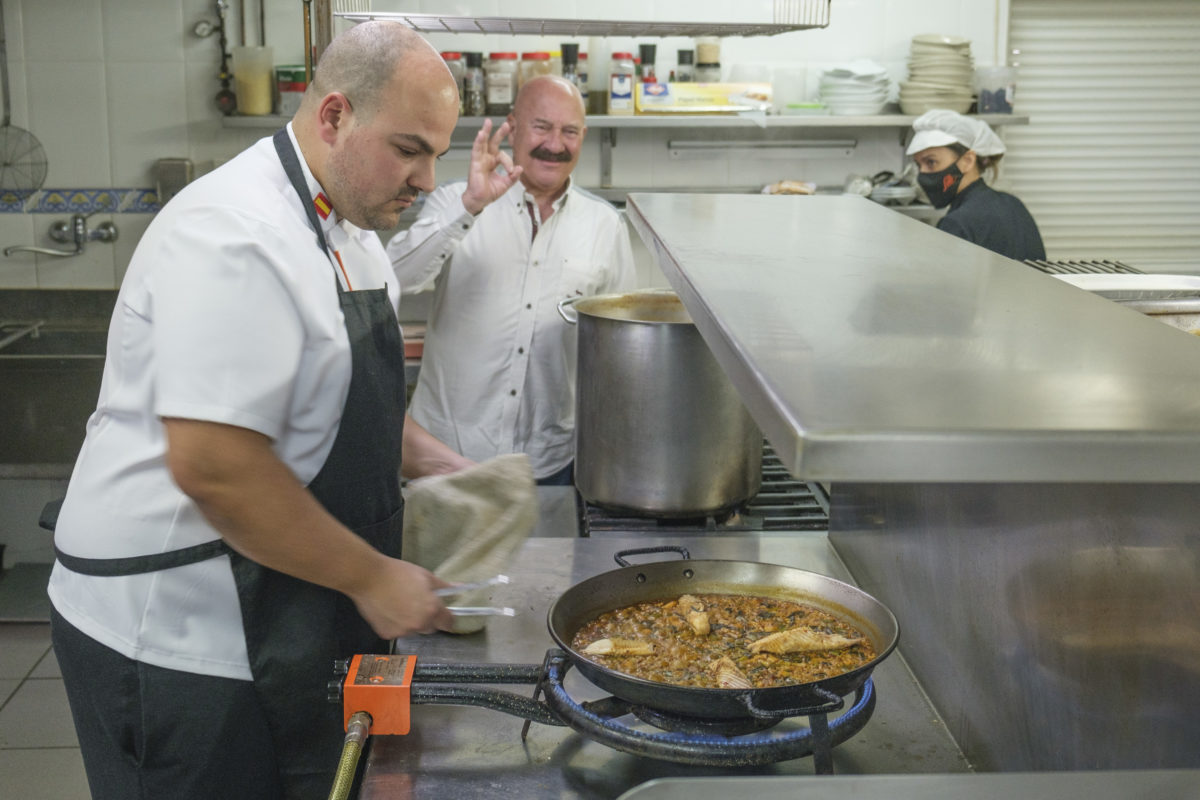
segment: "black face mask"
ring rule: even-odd
[[[940,209],[948,205],[957,193],[963,174],[955,162],[945,169],[937,172],[918,174],[917,179],[920,186],[924,191],[934,208]]]

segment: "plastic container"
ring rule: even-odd
[[[447,65],[456,82],[460,99],[460,114],[464,113],[465,105],[464,79],[465,73],[465,63],[461,52],[447,51],[440,54]]]
[[[268,115],[272,113],[275,88],[274,83],[273,49],[268,46],[234,46],[232,50],[232,66],[234,77],[234,89],[237,100],[237,111],[244,115]]]
[[[514,52],[492,52],[484,66],[486,107],[485,114],[492,116],[504,116],[511,112],[518,85],[518,55]]]
[[[581,92],[585,108],[591,114],[590,93],[590,85],[589,60],[587,52],[582,52],[578,54],[577,75],[577,84]]]
[[[468,116],[483,116],[486,112],[485,79],[482,64],[482,54],[477,52],[464,53],[465,59],[465,68],[463,84],[463,115]]]
[[[518,89],[534,77],[552,74],[551,63],[551,54],[545,50],[535,52],[526,52],[522,54],[520,65],[518,83]]]
[[[607,110],[610,115],[632,115],[634,111],[634,100],[635,68],[633,55],[629,52],[620,51],[612,54],[611,63],[609,71],[608,96]]]
[[[1012,67],[982,67],[976,69],[976,87],[978,94],[978,112],[982,114],[989,113],[1012,114],[1015,97],[1015,89],[1016,69]]]

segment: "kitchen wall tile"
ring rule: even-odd
[[[118,240],[111,245],[114,259],[114,282],[118,287],[123,280],[134,251],[142,236],[153,219],[155,215],[151,214],[121,214],[112,219],[117,226],[119,235]]]
[[[106,63],[111,162],[111,183],[120,186],[152,186],[155,182],[153,168],[156,160],[165,157],[181,157],[185,155],[186,130],[185,65],[181,60],[156,62],[111,62]]]
[[[137,0],[102,0],[103,38],[103,57],[108,62],[149,62],[178,61],[183,59],[184,20],[180,0],[171,0],[149,3]]]
[[[31,124],[46,151],[48,163],[47,186],[111,186],[109,151],[107,98],[103,63],[99,61],[62,61],[29,61],[27,65]]]
[[[38,254],[36,258],[38,288],[74,288],[109,289],[116,288],[113,251],[115,244],[94,241],[87,243],[83,252],[75,256],[63,257]],[[33,214],[35,228],[38,232],[36,244],[57,249],[68,249],[72,245],[63,245],[49,238],[47,232],[52,222],[69,219],[69,215]],[[90,229],[105,221],[115,221],[120,229],[120,216],[97,214],[87,220]]]
[[[0,288],[37,288],[37,278],[35,260],[33,254],[15,254],[11,256],[0,255]],[[0,214],[0,250],[12,246],[34,244],[33,224],[31,215],[23,214]]]
[[[91,0],[56,0],[52,2],[24,0],[21,4],[23,11],[23,23],[24,55],[27,61],[56,61],[66,58],[76,61],[102,60],[104,56],[102,25],[103,18],[101,4]]]

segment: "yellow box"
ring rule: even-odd
[[[767,110],[771,104],[772,93],[770,83],[690,83],[671,82],[667,83],[638,83],[635,92],[635,114],[720,113],[736,113],[753,110]]]

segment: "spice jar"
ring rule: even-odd
[[[720,82],[721,78],[721,67],[720,63],[697,63],[695,71],[695,80],[698,82],[707,83]]]
[[[585,108],[588,113],[592,113],[591,108],[589,80],[589,66],[588,55],[585,51],[578,54],[577,73],[577,84],[580,90]]]
[[[639,49],[641,66],[640,73],[640,82],[654,83],[657,82],[656,71],[656,44],[640,44]]]
[[[463,114],[467,116],[483,116],[486,112],[485,83],[482,65],[482,54],[477,52],[465,53],[466,64],[463,85]]]
[[[696,80],[694,69],[694,54],[692,50],[681,49],[677,51],[677,65],[675,73],[675,79],[679,82],[692,82]]]
[[[634,85],[635,67],[632,52],[613,52],[609,72],[608,113],[614,115],[629,115],[634,113]]]
[[[455,80],[459,95],[460,101],[460,114],[464,112],[465,102],[464,84],[465,66],[462,53],[448,51],[440,53]]]
[[[516,52],[492,52],[484,66],[485,80],[486,114],[493,116],[505,116],[511,111],[518,83],[518,58]]]
[[[518,88],[534,77],[551,74],[550,53],[545,51],[527,52],[522,54],[518,82]]]

